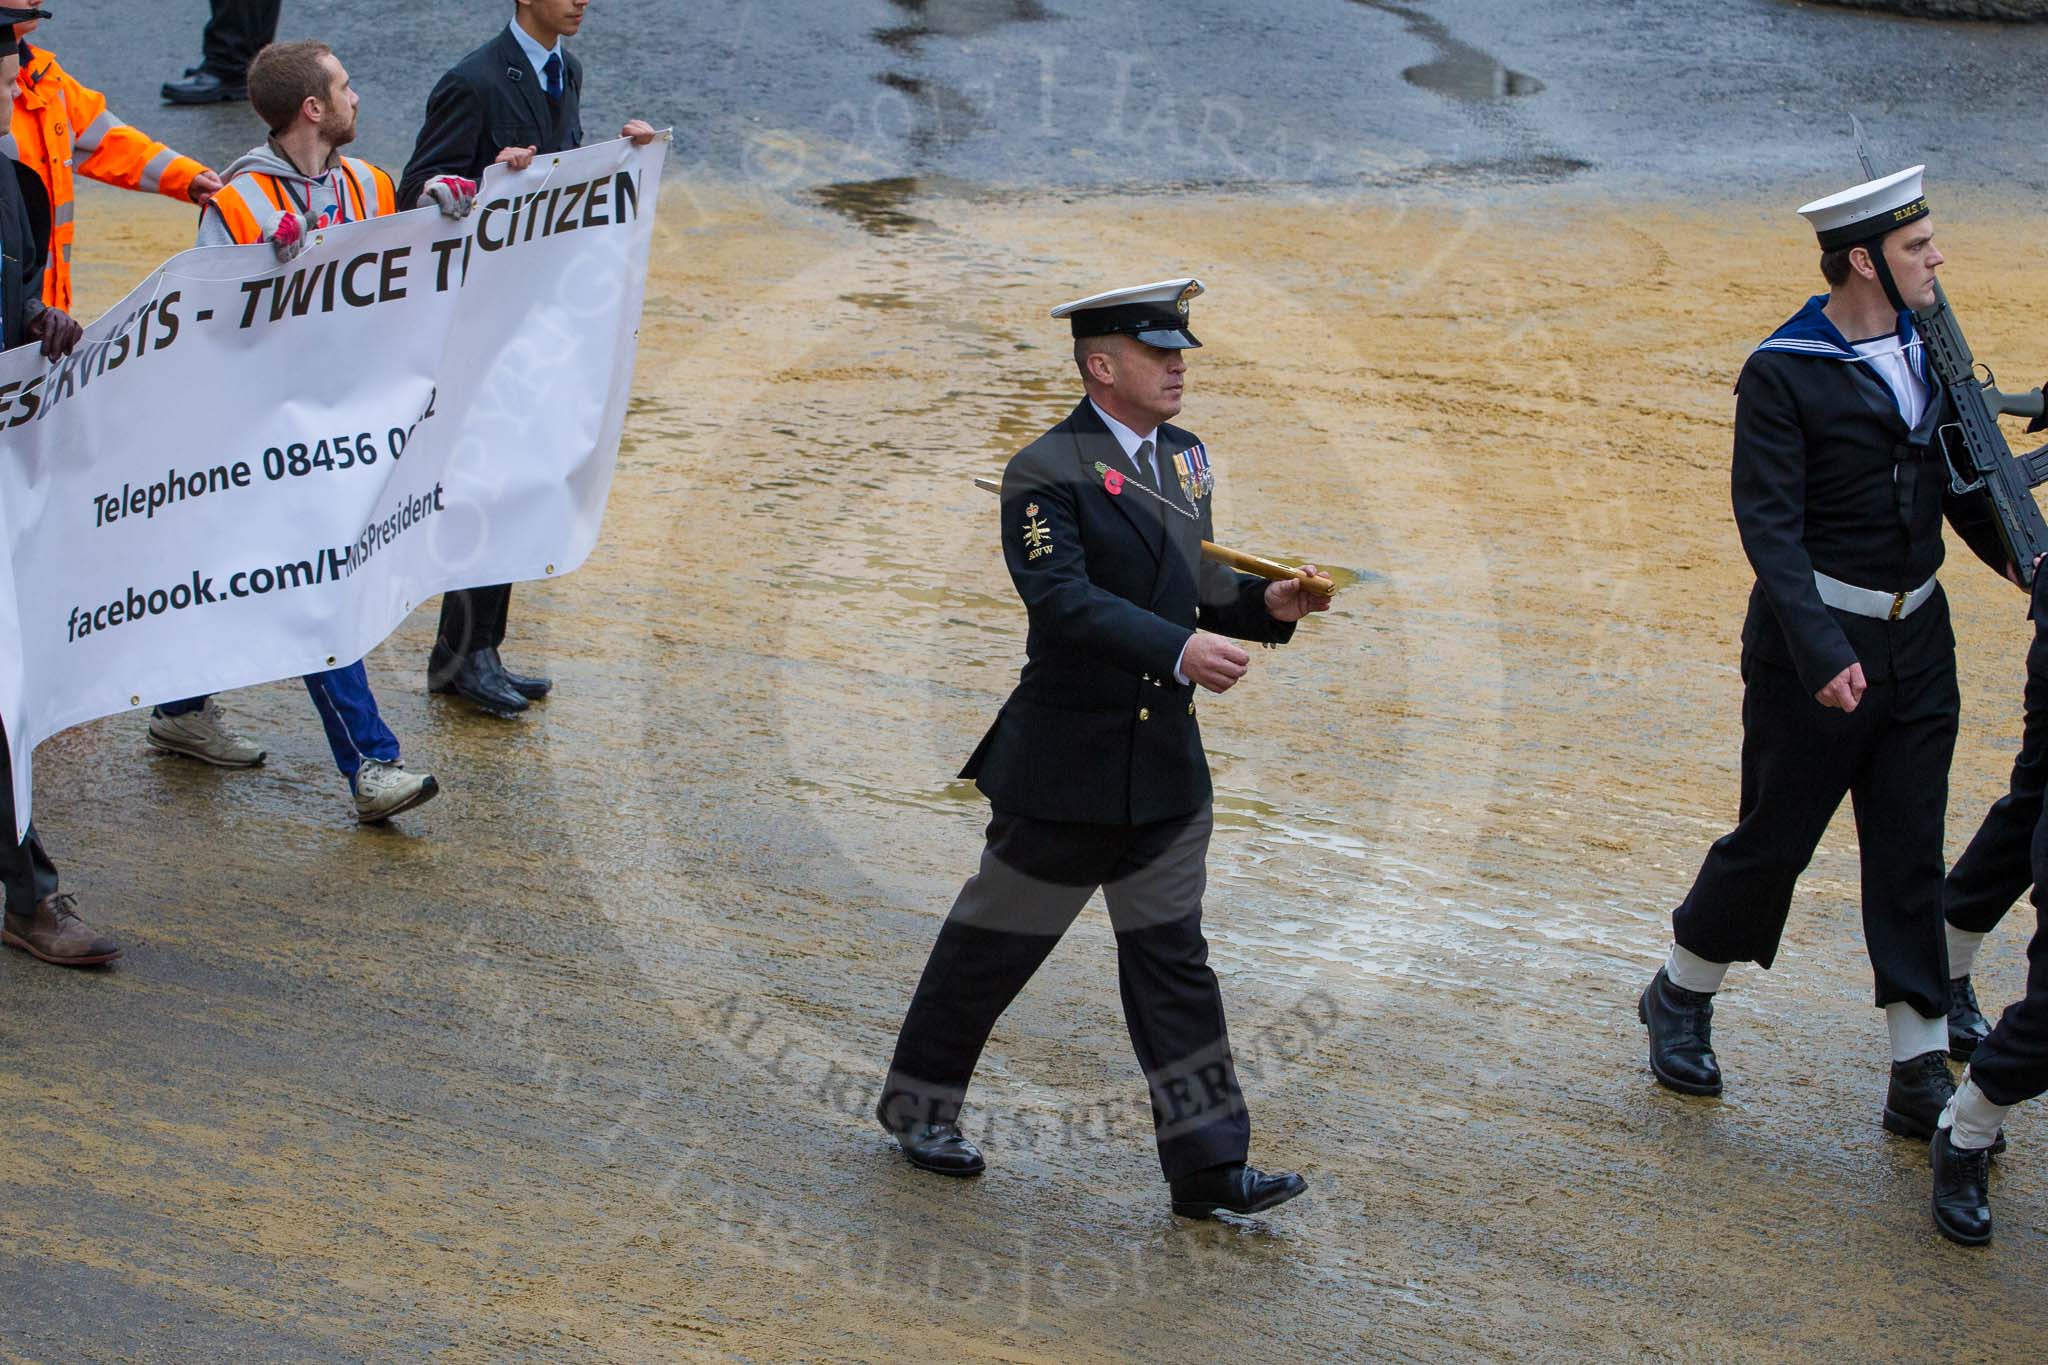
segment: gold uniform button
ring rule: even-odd
[[[1192,716],[1196,713],[1196,707],[1195,703],[1191,701],[1188,705],[1187,709],[1187,713]]]
[[[1138,718],[1141,722],[1149,720],[1149,709],[1141,707],[1138,712]]]

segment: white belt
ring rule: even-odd
[[[1821,600],[1830,607],[1866,617],[1887,620],[1897,620],[1911,615],[1932,596],[1937,586],[1936,577],[1930,577],[1925,583],[1909,591],[1893,593],[1856,586],[1815,571],[1814,578]]]

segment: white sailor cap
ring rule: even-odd
[[[1201,344],[1187,329],[1190,300],[1206,291],[1200,280],[1188,277],[1100,293],[1053,308],[1052,318],[1069,318],[1074,338],[1108,335],[1129,335],[1150,346],[1162,349],[1198,348]]]
[[[1867,241],[1930,213],[1922,188],[1923,164],[1915,166],[1808,203],[1797,210],[1815,230],[1822,251],[1831,251]]]

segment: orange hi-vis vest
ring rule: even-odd
[[[309,208],[286,178],[260,171],[248,171],[237,175],[216,195],[207,211],[217,212],[236,243],[249,244],[266,240],[286,211],[297,212],[305,220]],[[397,212],[395,183],[389,173],[364,160],[343,156],[327,174],[340,221],[356,221]],[[303,225],[310,232],[319,225],[307,220]]]
[[[41,178],[51,198],[52,229],[44,287],[46,305],[72,311],[71,264],[75,230],[75,175],[81,175],[118,187],[186,199],[193,179],[206,169],[202,163],[179,154],[109,113],[105,96],[73,79],[46,50],[24,46],[15,88],[7,151]]]

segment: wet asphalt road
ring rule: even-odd
[[[1853,168],[1847,114],[1860,113],[1887,156],[1933,162],[1934,179],[2048,189],[2048,153],[2039,116],[2048,27],[1925,23],[1784,0],[1455,0],[1403,5],[1370,0],[1187,0],[1167,6],[1130,0],[595,0],[576,46],[587,64],[586,123],[593,137],[635,114],[681,129],[675,162],[683,173],[801,193],[834,182],[913,177],[935,185],[1129,187],[1222,183],[1335,191],[1389,184],[1484,187],[1504,182],[1586,179],[1607,187],[1722,194],[1764,186],[1825,187]],[[438,73],[491,32],[508,7],[493,0],[286,0],[281,38],[322,37],[338,48],[364,100],[361,150],[396,169],[407,155],[425,97]],[[197,56],[202,0],[153,0],[148,5],[70,6],[44,31],[51,47],[110,94],[114,109],[182,148],[220,163],[257,140],[247,109],[163,110],[156,88]]]
[[[1734,799],[1733,621],[1743,584],[1725,517],[1725,370],[1796,264],[1770,259],[1770,298],[1726,306],[1743,281],[1689,271],[1721,238],[1634,232],[1627,207],[1742,203],[1741,249],[1783,246],[1754,205],[1842,179],[1854,107],[1896,156],[1991,157],[2028,193],[2048,182],[2033,103],[2048,30],[1928,25],[1768,0],[1180,3],[597,0],[585,39],[591,130],[639,113],[683,129],[678,171],[722,189],[664,241],[604,554],[570,582],[516,592],[520,658],[558,671],[563,693],[517,732],[422,697],[423,613],[372,659],[392,723],[450,794],[393,830],[356,831],[295,682],[231,699],[273,761],[242,775],[147,756],[134,715],[58,735],[40,753],[46,833],[87,911],[131,945],[115,971],[77,975],[5,958],[0,1355],[27,1359],[384,1358],[1112,1358],[1199,1319],[1216,1354],[1272,1359],[1396,1358],[1867,1358],[1933,1355],[1950,1314],[1994,1357],[2038,1336],[2044,1222],[2038,1113],[2001,1176],[2001,1245],[1972,1260],[1926,1230],[1921,1153],[1875,1132],[1881,1034],[1867,1005],[1845,821],[1806,885],[1793,945],[1804,972],[1747,973],[1721,1032],[1740,1082],[1723,1105],[1675,1102],[1643,1073],[1632,998],[1668,903]],[[1208,261],[1263,252],[1232,284],[1307,334],[1380,303],[1335,359],[1262,369],[1245,310],[1217,314],[1201,418],[1243,444],[1233,524],[1280,553],[1329,546],[1388,574],[1339,632],[1271,661],[1219,717],[1212,742],[1226,795],[1213,936],[1245,1055],[1260,1066],[1260,1158],[1309,1168],[1317,1191],[1269,1228],[1181,1227],[1161,1212],[1098,924],[1080,929],[1010,1019],[976,1099],[999,1174],[969,1189],[933,1188],[891,1155],[865,1115],[866,1089],[942,908],[974,851],[982,804],[948,777],[991,714],[1022,643],[1019,615],[984,542],[958,433],[1028,430],[1067,382],[1017,345],[1094,267],[1074,240],[1079,218],[1128,262],[1156,230]],[[364,152],[397,167],[433,76],[496,25],[502,4],[287,3],[284,36],[332,37],[364,94]],[[74,6],[43,36],[126,117],[219,162],[255,140],[245,109],[161,110],[154,88],[196,55],[201,0]],[[1221,183],[1339,205],[1286,232],[1164,197],[1142,228],[1097,192]],[[1535,502],[1554,510],[1515,566],[1547,562],[1561,604],[1524,572],[1500,573],[1500,605],[1453,591],[1471,540]],[[1336,481],[1321,509],[1277,482],[1272,422],[1370,467],[1398,493]],[[1556,208],[1532,182],[1609,197],[1596,235],[1464,213],[1460,198]],[[1983,704],[1956,782],[1981,810],[2010,745]],[[1389,185],[1445,195],[1439,231],[1343,210]],[[1505,451],[1500,476],[1441,511],[1436,484],[1473,438]],[[2002,598],[1965,619],[1974,699],[1990,691]],[[761,560],[788,607],[767,629],[735,582]],[[787,457],[863,438],[850,479]],[[1377,223],[1399,246],[1388,289],[1357,238]],[[1999,981],[2014,982],[2025,914],[1991,946]],[[959,196],[901,233],[889,198]],[[875,236],[784,208],[779,198],[838,206]],[[1435,240],[1463,242],[1468,269],[1435,275]],[[110,211],[86,241],[93,270],[123,221]]]

